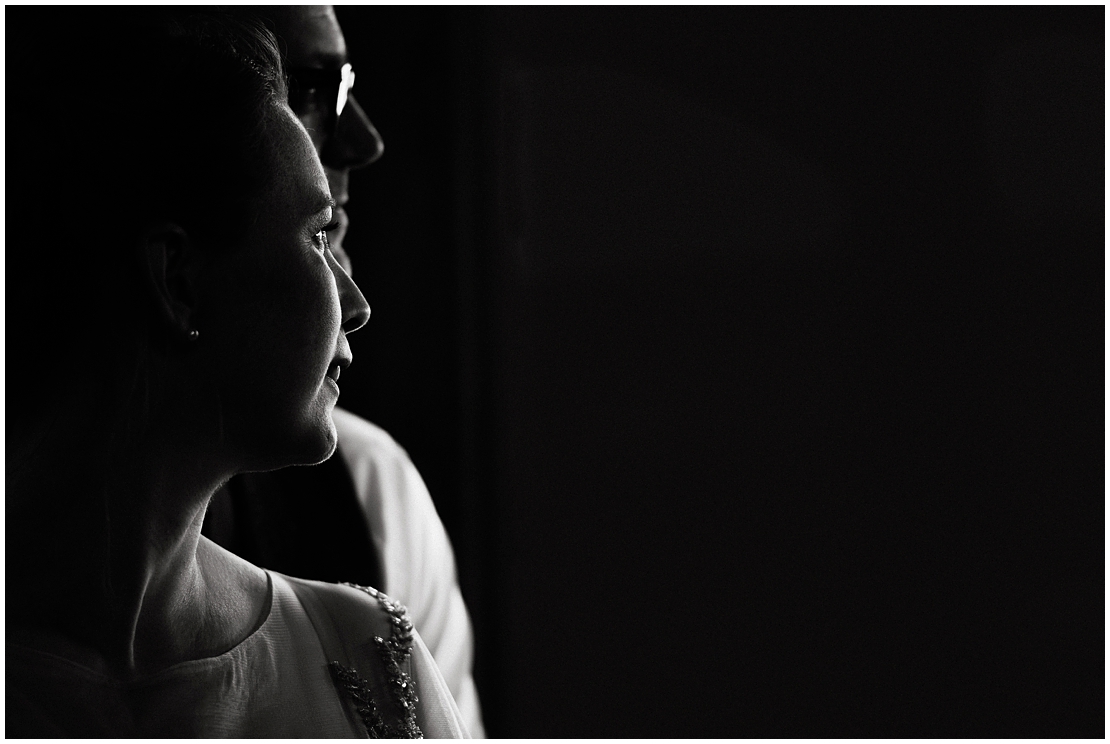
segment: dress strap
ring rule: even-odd
[[[363,602],[339,601],[338,593],[350,591],[337,585],[328,585],[291,579],[289,581],[318,634],[336,684],[350,699],[371,738],[423,738],[416,716],[417,695],[410,673],[410,657],[413,640],[412,626],[404,608],[376,590],[351,584],[345,585],[373,597],[389,619],[390,630],[388,639],[375,632]],[[361,641],[371,635],[378,655],[359,651],[370,646]]]
[[[286,580],[304,609],[314,629],[324,651],[325,659],[330,660],[329,669],[339,660],[350,666],[350,658],[346,646],[340,638],[333,619],[310,585],[294,580]],[[353,715],[349,706],[341,706],[348,718],[353,731],[358,731],[358,720]],[[365,719],[362,715],[360,717],[365,725]]]
[[[310,586],[299,581],[294,580],[288,582],[307,614],[314,628],[323,648],[326,657],[331,660],[338,660],[345,664],[350,665],[351,661],[346,646],[341,640],[337,631],[335,621],[314,591]]]
[[[374,635],[374,641],[387,675],[390,694],[401,715],[399,727],[389,727],[389,738],[424,738],[417,723],[417,705],[418,699],[411,675],[411,656],[413,641],[413,626],[407,615],[406,608],[375,589],[345,582],[345,585],[361,591],[376,599],[383,610],[389,615],[392,627],[390,638]]]

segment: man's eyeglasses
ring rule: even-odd
[[[346,63],[340,69],[296,68],[289,70],[289,87],[290,107],[300,116],[315,110],[324,116],[327,123],[327,131],[333,134],[338,124],[338,120],[347,102],[349,94],[354,84],[355,74],[350,63]]]

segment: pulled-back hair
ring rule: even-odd
[[[126,73],[106,90],[96,85],[87,106],[104,112],[103,137],[119,150],[94,147],[85,152],[99,167],[133,180],[120,186],[147,219],[165,219],[219,242],[235,242],[245,234],[249,204],[266,186],[267,168],[259,161],[268,107],[286,101],[286,84],[275,38],[258,23],[221,14],[192,12],[173,15],[146,10],[129,23],[112,24],[116,34],[125,29],[132,40],[125,55],[109,52],[109,60],[118,62]],[[128,128],[115,129],[112,119]]]
[[[245,19],[196,14],[167,21],[169,39],[161,61],[166,82],[152,97],[144,119],[149,131],[158,131],[164,138],[159,149],[164,163],[152,162],[151,180],[163,189],[153,193],[150,208],[165,218],[208,235],[218,235],[231,243],[243,237],[251,200],[265,188],[269,170],[259,162],[267,108],[288,98],[275,38],[260,25]],[[169,126],[159,125],[162,116]],[[172,173],[179,178],[163,178]]]
[[[19,8],[7,13],[7,305],[8,401],[20,403],[12,393],[25,385],[41,392],[95,369],[117,336],[132,344],[151,325],[152,307],[139,282],[138,239],[145,227],[156,222],[172,222],[214,250],[232,250],[250,228],[255,202],[266,190],[269,169],[263,159],[269,109],[286,101],[286,81],[274,36],[256,21],[196,9],[84,8]]]

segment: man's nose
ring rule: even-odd
[[[322,163],[331,168],[342,170],[349,170],[366,166],[379,158],[384,150],[384,144],[378,132],[354,97],[350,95],[339,118],[335,134],[326,141],[320,153]]]

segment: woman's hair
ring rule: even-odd
[[[235,242],[247,230],[245,203],[263,190],[267,171],[258,161],[268,107],[286,99],[286,83],[277,44],[272,34],[255,21],[212,12],[169,13],[150,9],[100,9],[90,27],[70,21],[61,36],[69,51],[58,58],[65,60],[65,70],[52,60],[56,73],[40,79],[48,84],[28,91],[38,108],[57,115],[41,117],[29,134],[45,152],[52,141],[68,141],[58,169],[48,180],[93,188],[99,183],[113,188],[110,194],[89,193],[89,206],[108,207],[122,196],[130,214],[146,219],[165,219],[225,242]],[[73,29],[85,29],[74,39]]]
[[[269,110],[286,99],[286,82],[275,37],[258,23],[217,13],[133,8],[23,8],[8,14],[7,167],[7,375],[10,437],[12,404],[34,407],[73,379],[105,369],[115,339],[125,336],[123,348],[151,330],[152,306],[139,280],[138,239],[148,225],[173,222],[213,250],[231,250],[246,235],[269,176],[264,146]]]
[[[162,136],[155,149],[156,159],[142,158],[147,176],[159,188],[151,193],[147,207],[152,214],[183,225],[187,230],[230,244],[242,238],[248,226],[251,200],[265,188],[269,169],[260,161],[267,109],[288,97],[276,39],[258,23],[224,15],[193,15],[164,20],[165,47],[161,48],[158,71],[145,111],[137,112],[139,127]]]

